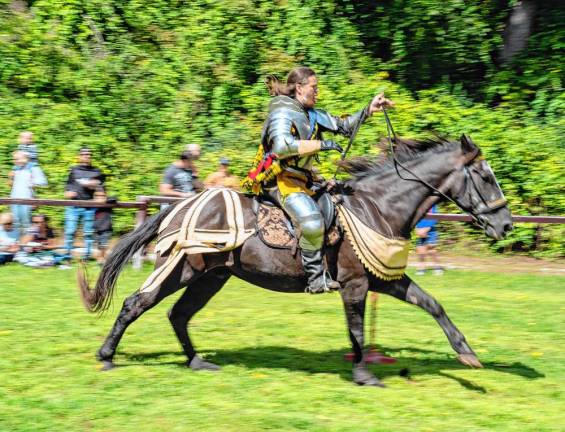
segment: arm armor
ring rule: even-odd
[[[352,115],[343,118],[334,116],[323,110],[316,110],[318,123],[322,128],[324,130],[334,133],[343,135],[347,137],[350,137],[354,130],[369,117],[369,106],[366,107]]]
[[[278,155],[278,159],[285,159],[296,156],[304,156],[315,153],[321,149],[321,140],[304,140],[293,134],[293,129],[298,136],[297,127],[301,126],[300,124],[295,128],[295,124],[304,123],[305,116],[303,114],[299,117],[295,112],[284,112],[287,110],[277,110],[272,113],[268,120],[267,133],[267,138],[270,145],[271,151]]]

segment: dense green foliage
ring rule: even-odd
[[[41,161],[52,185],[40,196],[61,197],[66,174],[81,144],[95,149],[95,163],[109,175],[110,192],[122,199],[156,193],[162,171],[187,142],[203,143],[202,176],[212,171],[220,154],[232,158],[237,175],[244,175],[255,152],[268,98],[262,80],[267,72],[282,76],[298,63],[312,65],[319,73],[322,82],[320,105],[337,114],[359,109],[378,91],[385,90],[399,105],[392,117],[399,134],[419,137],[432,131],[456,137],[467,132],[483,148],[509,198],[514,213],[562,213],[565,208],[562,134],[564,130],[561,58],[563,53],[562,11],[551,9],[552,1],[540,9],[537,28],[526,51],[510,65],[498,66],[493,59],[501,42],[500,33],[513,2],[491,0],[476,6],[457,0],[385,1],[371,8],[363,2],[304,0],[273,1],[255,0],[146,2],[122,1],[0,0],[0,174],[4,177],[11,167],[11,154],[20,130],[33,130],[41,150]],[[553,226],[541,230],[521,225],[506,242],[495,245],[553,255],[563,254],[562,229]],[[382,119],[378,114],[361,130],[352,154],[369,153],[384,131]],[[119,215],[117,226],[122,229],[132,223],[131,215]],[[324,159],[323,171],[331,174],[336,156]],[[0,196],[9,191],[2,181]]]
[[[258,431],[263,430],[352,431],[562,431],[565,366],[562,339],[563,277],[520,274],[500,274],[452,271],[440,278],[429,276],[417,279],[439,299],[486,367],[475,371],[460,365],[439,326],[425,312],[386,296],[379,296],[377,343],[398,360],[397,364],[369,367],[389,388],[385,389],[358,387],[351,383],[351,366],[341,358],[350,350],[339,295],[308,296],[272,293],[233,279],[192,322],[193,341],[206,358],[224,367],[219,373],[194,372],[183,367],[185,359],[165,314],[174,302],[172,296],[141,317],[127,330],[116,356],[117,369],[100,373],[94,355],[114,320],[123,298],[136,290],[150,271],[127,271],[119,281],[114,308],[101,319],[84,311],[74,287],[75,274],[54,269],[36,270],[10,265],[0,268],[0,351],[1,384],[0,389],[0,431],[86,430],[91,431]],[[410,381],[398,375],[406,367]]]

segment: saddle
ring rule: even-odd
[[[255,206],[257,218],[257,233],[260,239],[268,246],[274,248],[296,251],[298,247],[298,240],[292,223],[283,210],[278,204],[268,196],[259,196],[255,198]],[[317,202],[321,210],[326,228],[324,244],[327,246],[333,246],[342,238],[342,232],[337,222],[335,206],[328,192],[322,194],[318,197]]]

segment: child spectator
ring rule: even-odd
[[[102,265],[105,260],[109,242],[112,235],[112,208],[96,208],[94,223],[95,242],[99,252],[97,259],[98,264]],[[108,198],[105,189],[102,187],[98,187],[94,194],[94,198],[95,202],[112,203],[117,200],[110,198]]]
[[[38,150],[37,146],[33,142],[33,133],[28,131],[20,132],[19,139],[19,144],[17,150],[26,153],[31,164],[37,165],[39,164],[38,157]]]

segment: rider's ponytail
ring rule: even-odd
[[[295,97],[296,84],[306,84],[310,76],[314,76],[317,74],[311,68],[305,67],[297,67],[289,73],[286,79],[286,84],[279,81],[277,77],[273,75],[267,75],[265,78],[265,83],[271,96],[285,95],[291,97]]]

